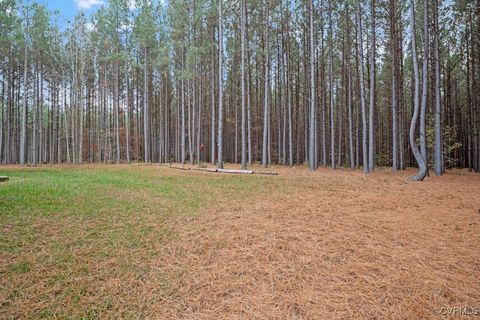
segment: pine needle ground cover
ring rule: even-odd
[[[28,168],[0,167],[0,175],[10,176],[10,181],[0,184],[0,318],[91,319],[265,319],[278,318],[301,319],[437,319],[443,307],[479,307],[480,295],[480,177],[462,170],[449,171],[446,176],[416,183],[407,180],[414,170],[394,175],[384,168],[366,176],[357,171],[321,169],[313,173],[302,167],[288,168],[272,167],[280,176],[226,175],[192,171],[175,170],[159,166],[118,166],[86,165]]]

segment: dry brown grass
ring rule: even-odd
[[[147,233],[140,246],[132,248],[118,248],[113,255],[102,259],[90,259],[88,250],[95,252],[100,243],[70,249],[78,259],[69,274],[79,275],[68,279],[70,287],[83,290],[80,302],[58,298],[55,290],[62,290],[63,282],[49,283],[61,271],[53,261],[46,269],[18,275],[11,285],[24,287],[23,298],[17,299],[16,305],[0,305],[0,318],[16,317],[35,317],[44,304],[51,304],[49,299],[58,299],[57,309],[49,316],[58,318],[82,314],[77,308],[90,308],[92,318],[203,319],[427,319],[450,318],[434,314],[438,308],[459,306],[480,307],[480,176],[460,170],[450,171],[443,177],[432,177],[423,182],[410,182],[407,178],[413,171],[392,174],[385,168],[367,176],[357,171],[321,169],[313,173],[299,167],[290,169],[274,167],[279,176],[254,178],[263,183],[257,195],[243,198],[230,192],[224,197],[221,188],[208,190],[216,196],[199,215],[158,219],[151,215],[136,218],[150,228],[169,228],[175,231],[175,236],[159,240],[155,232]],[[82,233],[65,222],[52,230],[40,221],[37,227],[45,229],[44,234],[73,242],[82,239]],[[176,176],[200,176],[215,180],[218,174],[148,167],[161,175]],[[69,237],[61,233],[71,231]],[[2,254],[4,263],[7,255]]]
[[[480,177],[461,171],[454,171],[441,178],[432,178],[422,183],[409,182],[406,177],[414,172],[393,175],[387,170],[380,169],[368,176],[347,170],[322,169],[314,173],[301,168],[289,169],[275,168],[282,176],[264,178],[271,179],[267,191],[259,197],[226,202],[219,200],[211,209],[187,225],[182,226],[180,240],[169,244],[173,251],[184,252],[179,259],[163,258],[157,265],[169,265],[171,270],[185,269],[185,275],[179,281],[174,299],[156,306],[151,316],[161,314],[166,318],[214,319],[222,318],[269,319],[436,319],[435,308],[454,306],[478,307],[480,303],[480,213]]]

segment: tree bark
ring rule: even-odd
[[[442,132],[441,123],[441,99],[440,76],[440,62],[439,37],[438,14],[438,0],[434,0],[433,10],[434,18],[434,48],[435,70],[435,133],[434,156],[435,160],[434,169],[436,175],[439,176],[443,175],[443,170],[444,166],[442,153],[443,154]]]
[[[419,123],[420,131],[420,152],[423,159],[426,165],[428,176],[428,162],[427,155],[426,132],[426,111],[427,107],[428,69],[428,65],[429,47],[428,42],[429,38],[428,31],[428,0],[423,0],[424,8],[424,14],[423,43],[423,55],[422,78],[422,94],[420,114],[420,125]]]
[[[375,157],[375,153],[374,134],[375,136],[374,127],[375,98],[375,71],[376,47],[375,14],[375,0],[371,0],[371,19],[372,23],[371,32],[371,45],[370,52],[371,50],[370,65],[370,98],[369,119],[368,123],[369,127],[369,133],[368,150],[369,154],[368,161],[369,172],[373,172],[375,165],[374,161]]]
[[[269,106],[269,41],[268,18],[265,28],[265,41],[264,48],[265,52],[264,75],[264,84],[265,82],[264,91],[264,100],[263,107],[264,105],[263,115],[264,113],[263,122],[263,130],[262,165],[263,167],[267,167],[269,160],[269,150],[268,146],[269,142]],[[266,17],[268,17],[268,9]]]
[[[150,136],[149,132],[150,124],[149,102],[148,75],[148,49],[145,45],[144,52],[144,162],[148,164],[151,160],[150,155]]]
[[[390,38],[391,46],[391,50],[392,86],[392,170],[395,171],[399,170],[398,163],[398,135],[397,98],[397,85],[396,80],[397,76],[396,71],[397,71],[396,62],[397,64],[396,55],[396,44],[395,38],[396,34],[395,30],[396,24],[395,4],[395,0],[390,0],[390,19],[390,30],[391,34]]]
[[[316,112],[315,105],[315,73],[314,62],[315,52],[314,41],[313,18],[314,13],[313,8],[313,0],[309,0],[310,18],[310,57],[310,102],[309,125],[309,160],[308,158],[309,165],[309,169],[312,171],[316,170],[316,163],[315,144],[316,140],[315,121],[315,116]]]
[[[246,113],[245,80],[245,54],[246,24],[246,0],[241,0],[241,167],[244,171],[247,167],[247,161],[246,138]]]
[[[219,20],[218,22],[219,34],[218,38],[219,48],[219,54],[218,61],[219,65],[218,76],[218,106],[219,110],[218,121],[218,165],[217,165],[219,169],[223,169],[223,0],[219,0],[218,3]]]
[[[27,7],[25,16],[26,18],[25,47],[24,52],[24,58],[23,91],[23,103],[21,121],[20,151],[20,164],[25,166],[26,160],[26,154],[27,132],[27,124],[28,92],[28,41],[27,36],[28,38],[29,26],[28,9]]]
[[[368,147],[367,136],[367,123],[366,110],[364,77],[363,64],[363,38],[362,34],[361,9],[361,5],[360,0],[357,0],[357,22],[358,44],[358,68],[360,87],[360,100],[361,104],[362,124],[362,145],[363,167],[363,173],[369,173],[369,163],[368,152],[367,145]]]
[[[420,109],[419,100],[419,76],[417,56],[415,29],[415,1],[411,0],[411,13],[410,18],[411,30],[414,30],[411,33],[412,57],[413,57],[414,81],[414,92],[413,96],[414,104],[414,109],[410,126],[409,136],[411,149],[417,163],[419,167],[419,171],[417,175],[411,178],[412,180],[419,181],[423,180],[426,176],[427,170],[425,161],[421,154],[415,139],[415,131],[418,119]]]

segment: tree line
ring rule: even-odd
[[[320,166],[360,168],[367,174],[379,166],[391,166],[394,171],[415,165],[419,170],[416,180],[423,180],[431,168],[438,176],[450,167],[465,167],[478,172],[480,166],[480,0],[465,1],[419,0],[400,1],[390,0],[136,0],[111,0],[88,18],[81,12],[71,21],[67,21],[57,12],[50,12],[40,1],[1,0],[0,5],[0,163],[31,163],[210,162],[222,167],[224,162],[238,163],[244,168],[253,163],[293,165],[307,163],[312,171]]]

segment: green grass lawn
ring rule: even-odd
[[[114,310],[114,314],[123,318],[135,318],[143,312],[134,307],[121,309],[122,301],[117,297],[123,297],[141,283],[147,282],[149,288],[155,288],[144,301],[144,305],[158,303],[158,299],[173,294],[172,275],[161,268],[153,268],[152,263],[162,258],[162,243],[176,237],[175,223],[184,223],[203,210],[215,205],[215,199],[220,196],[224,199],[238,199],[258,192],[265,180],[250,176],[236,176],[208,174],[183,174],[167,168],[148,166],[71,166],[63,168],[50,167],[40,168],[15,168],[0,169],[0,175],[10,176],[10,181],[0,184],[0,310],[0,314],[12,317],[73,319],[78,318],[97,318],[109,314],[109,310]]]
[[[465,170],[455,170],[442,177],[433,177],[421,183],[408,181],[414,170],[392,174],[388,168],[378,168],[375,173],[364,175],[358,170],[321,168],[315,173],[303,167],[288,168],[273,167],[280,176],[234,175],[178,170],[156,165],[72,165],[32,167],[0,167],[0,175],[10,176],[10,181],[0,183],[0,319],[253,319],[291,318],[366,319],[376,318],[435,319],[439,316],[431,311],[444,306],[474,306],[479,300],[478,260],[480,200],[475,192],[479,185],[478,176]]]

